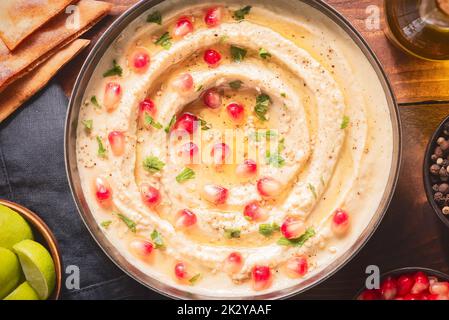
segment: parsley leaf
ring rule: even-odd
[[[256,140],[254,141],[258,142],[262,141],[263,138],[268,139],[272,137],[276,137],[277,136],[277,132],[273,130],[269,130],[265,131],[256,131],[251,133],[250,135],[251,139]]]
[[[112,221],[108,220],[109,221],[104,221],[100,224],[101,226],[102,227],[106,229],[111,225]]]
[[[247,53],[247,50],[233,45],[231,45],[230,49],[232,58],[234,62],[239,62],[243,61]]]
[[[213,127],[204,120],[200,118],[197,119],[200,121],[201,129],[204,131],[209,130]]]
[[[154,156],[148,156],[143,162],[144,169],[150,172],[151,173],[155,173],[162,170],[165,165],[165,163],[163,162],[158,158]]]
[[[308,240],[314,236],[315,236],[315,232],[313,228],[308,228],[303,235],[302,234],[299,238],[293,239],[288,239],[284,237],[280,238],[277,243],[278,245],[287,246],[300,247],[304,245]]]
[[[273,167],[280,168],[284,166],[285,164],[285,160],[279,153],[271,154],[270,150],[269,152],[268,150],[266,153],[266,159],[267,163],[273,166]]]
[[[245,17],[245,15],[249,14],[252,7],[253,6],[246,6],[238,10],[234,11],[234,13],[233,18],[238,21],[240,21],[244,19]]]
[[[235,80],[237,81],[233,81],[229,83],[230,88],[236,90],[240,89],[243,82],[239,80]]]
[[[151,234],[151,238],[154,244],[156,249],[160,249],[165,248],[165,245],[162,237],[160,233],[159,233],[155,228]]]
[[[280,226],[275,223],[271,223],[273,224],[260,224],[259,227],[259,233],[266,237],[268,237],[272,235],[275,232],[280,230]]]
[[[127,226],[134,234],[136,231],[136,224],[135,222],[124,215],[120,213],[117,213],[117,215]]]
[[[188,180],[196,178],[195,177],[195,173],[192,169],[188,168],[186,168],[176,177],[176,181],[179,183],[182,183]]]
[[[229,239],[238,238],[240,238],[241,234],[241,231],[238,229],[226,229],[225,232],[225,237]]]
[[[259,51],[259,55],[262,59],[266,59],[271,57],[272,56],[266,49],[262,48],[260,48]]]
[[[313,195],[315,199],[317,199],[317,195],[316,191],[315,186],[313,186],[310,182],[308,185],[308,189],[310,190]]]
[[[176,122],[176,115],[174,115],[171,119],[169,123],[164,129],[165,132],[168,133],[169,133],[171,129]]]
[[[100,137],[98,136],[96,137],[98,144],[98,150],[97,152],[98,156],[103,158],[107,156],[106,155],[107,150],[106,150]]]
[[[254,109],[255,113],[259,120],[263,121],[267,121],[266,114],[271,103],[271,99],[268,95],[264,94],[260,94],[256,99],[256,105]]]
[[[204,87],[203,85],[199,85],[196,89],[196,92],[200,92]]]
[[[154,42],[157,46],[158,45],[162,46],[165,50],[169,50],[170,49],[172,45],[171,40],[172,39],[170,35],[169,36],[169,32],[165,32],[159,39]]]
[[[113,63],[113,67],[105,72],[103,73],[103,77],[108,77],[117,75],[121,77],[123,72],[123,70],[120,65],[119,66],[114,58]]]
[[[159,130],[159,129],[163,128],[162,124],[159,124],[161,123],[155,121],[146,111],[145,113],[145,125],[154,127],[154,128]]]
[[[85,129],[89,131],[92,130],[93,126],[93,120],[89,119],[90,120],[83,120],[82,123],[84,125]]]
[[[196,284],[196,283],[199,279],[201,276],[200,272],[199,274],[197,274],[190,279],[189,278],[189,283],[192,285]]]
[[[149,23],[155,23],[159,25],[163,24],[162,23],[162,16],[160,12],[159,11],[155,11],[147,16],[147,20],[145,20]]]
[[[94,96],[96,95],[92,96],[90,100],[92,104],[93,104],[95,108],[101,109],[101,105],[99,104],[96,96]]]
[[[350,120],[348,116],[344,116],[342,121],[341,126],[340,128],[342,129],[346,129],[348,126],[350,122]]]

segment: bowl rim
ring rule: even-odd
[[[441,280],[445,281],[449,281],[449,274],[445,274],[445,273],[437,270],[426,267],[402,267],[394,269],[381,274],[380,279],[381,282],[386,278],[390,276],[395,276],[415,273],[420,271],[425,273],[428,276],[433,276],[437,277],[441,282]],[[360,295],[367,289],[362,287],[357,293],[357,294],[353,299],[353,300],[357,300]]]
[[[437,147],[437,138],[442,134],[444,124],[449,122],[449,116],[446,116],[439,124],[433,133],[429,141],[428,142],[424,156],[423,167],[423,179],[424,187],[426,195],[428,202],[431,206],[434,212],[445,226],[449,228],[449,216],[445,216],[442,211],[442,210],[435,201],[433,197],[433,192],[430,173],[429,169],[432,162],[431,159],[432,150]]]
[[[62,284],[62,260],[60,251],[58,243],[53,233],[48,226],[37,214],[25,207],[21,205],[11,201],[0,199],[0,205],[4,205],[17,213],[29,223],[32,227],[33,231],[37,232],[42,236],[46,243],[46,246],[50,253],[54,262],[56,278],[55,285],[54,289],[48,300],[58,300],[60,296]]]
[[[67,177],[74,201],[81,217],[88,230],[103,252],[126,274],[148,288],[169,298],[186,299],[284,299],[301,293],[321,283],[333,275],[355,257],[374,233],[381,222],[389,206],[396,187],[402,160],[402,127],[395,96],[388,78],[378,58],[355,27],[334,8],[321,0],[297,0],[323,13],[343,30],[359,48],[376,73],[389,108],[393,139],[393,146],[391,167],[384,193],[377,210],[371,220],[355,242],[341,257],[322,270],[319,279],[315,276],[310,278],[300,285],[255,296],[239,296],[221,297],[200,295],[181,290],[148,276],[132,265],[115,249],[100,229],[97,223],[92,223],[92,214],[87,206],[79,182],[74,179],[79,178],[76,161],[75,143],[78,114],[78,109],[81,104],[85,89],[96,64],[100,59],[102,55],[124,28],[142,14],[165,0],[142,0],[130,8],[109,26],[90,52],[81,69],[76,80],[69,103],[65,125],[64,151]]]

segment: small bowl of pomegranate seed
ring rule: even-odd
[[[411,267],[407,267],[394,270],[386,273],[381,276],[380,289],[362,289],[355,298],[358,300],[449,300],[449,276],[441,272],[427,268]]]
[[[424,162],[424,171],[423,175],[424,179],[424,186],[428,201],[437,215],[446,226],[449,227],[449,117],[446,117],[437,129],[429,142],[426,150]]]

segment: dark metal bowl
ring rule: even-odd
[[[154,6],[162,2],[162,0],[140,1],[116,20],[103,35],[92,50],[84,64],[77,79],[69,104],[66,121],[65,134],[65,153],[66,169],[73,196],[81,217],[92,235],[102,249],[117,266],[130,276],[144,285],[166,296],[185,299],[212,299],[217,297],[213,297],[189,293],[175,288],[147,275],[128,262],[109,241],[100,229],[87,205],[81,186],[76,157],[76,132],[79,109],[82,103],[83,95],[94,69],[106,50],[123,30],[140,15]],[[305,291],[327,279],[341,268],[354,257],[369,239],[377,228],[385,213],[392,198],[397,181],[401,157],[401,135],[399,115],[393,92],[388,80],[378,60],[363,38],[349,22],[334,9],[322,1],[306,0],[300,1],[322,12],[342,28],[360,49],[377,74],[383,89],[379,94],[385,95],[390,111],[390,119],[393,129],[393,153],[391,170],[388,182],[380,204],[376,212],[366,228],[361,233],[359,237],[350,249],[320,272],[298,285],[266,294],[256,296],[240,297],[243,299],[274,299],[285,298]],[[218,297],[221,299],[234,299],[239,297]]]
[[[428,201],[436,214],[445,225],[449,228],[449,217],[445,216],[440,208],[434,199],[431,179],[432,179],[429,169],[432,163],[431,156],[433,154],[433,150],[437,147],[437,141],[438,137],[442,135],[443,129],[443,125],[447,122],[449,122],[449,115],[441,122],[436,130],[432,136],[427,146],[424,158],[423,173],[425,190]]]

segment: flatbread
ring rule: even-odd
[[[0,36],[3,41],[10,50],[14,50],[23,40],[46,22],[59,13],[72,2],[75,0],[4,0],[0,2]]]
[[[110,3],[113,5],[111,10],[110,13],[112,15],[119,15],[126,11],[127,9],[136,3],[140,1],[138,0],[103,0]]]
[[[61,68],[89,44],[89,40],[77,39],[66,46],[56,53],[46,61],[29,73],[6,88],[0,95],[0,123],[5,119],[27,100],[37,92],[44,87],[55,74]]]
[[[68,18],[67,13],[62,13],[54,18],[37,32],[32,34],[27,40],[17,47],[14,53],[5,54],[5,48],[0,45],[0,62],[0,92],[8,85],[28,72],[44,61],[60,48],[69,42],[78,37],[108,13],[112,5],[108,3],[90,0],[82,0],[77,4],[79,15],[79,23],[69,28],[66,23]]]

